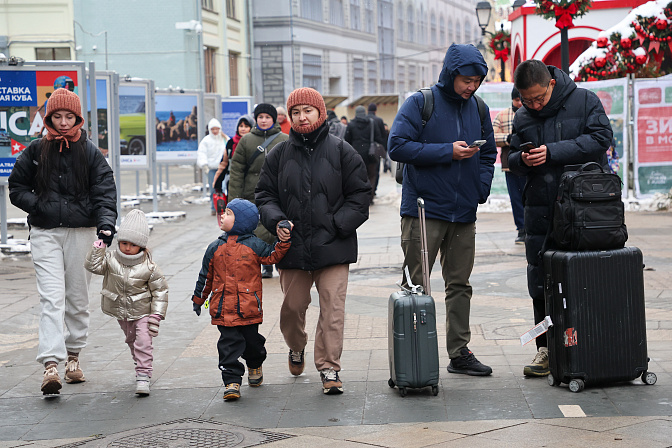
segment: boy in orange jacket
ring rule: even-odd
[[[261,265],[275,264],[283,258],[290,246],[289,240],[292,224],[288,221],[279,222],[276,232],[280,240],[271,246],[254,235],[259,219],[257,206],[246,200],[235,199],[228,204],[223,214],[220,227],[225,232],[207,247],[192,300],[194,312],[200,316],[202,304],[209,298],[209,309],[213,325],[217,325],[220,335],[217,345],[219,356],[219,367],[225,387],[224,397],[226,401],[240,399],[240,387],[245,366],[238,360],[242,356],[248,368],[248,384],[252,387],[259,387],[263,381],[262,364],[266,358],[265,339],[257,330],[263,319]]]

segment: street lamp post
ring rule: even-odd
[[[476,12],[478,24],[481,29],[482,33],[481,41],[479,43],[477,47],[485,56],[485,47],[483,43],[483,38],[486,33],[486,29],[489,23],[492,10],[490,3],[486,1],[480,1],[476,6]]]

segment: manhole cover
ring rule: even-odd
[[[243,428],[220,423],[196,419],[182,419],[175,421],[153,425],[109,435],[101,438],[64,445],[58,448],[73,448],[77,447],[100,448],[173,448],[208,447],[232,447],[243,448],[256,446],[293,437],[290,435]]]

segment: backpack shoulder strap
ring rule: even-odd
[[[424,102],[421,115],[423,129],[431,117],[433,111],[434,105],[432,88],[426,87],[419,90],[423,95],[424,99]]]
[[[485,137],[485,133],[484,124],[486,116],[486,110],[485,103],[481,97],[477,95],[473,94],[476,101],[481,123],[481,135],[483,139]]]
[[[251,166],[254,161],[260,154],[265,153],[265,151],[268,145],[280,135],[280,132],[277,133],[272,135],[265,140],[262,144],[258,146],[249,159],[248,162],[247,167]]]

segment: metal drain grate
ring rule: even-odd
[[[178,447],[182,448],[215,447],[230,447],[247,448],[290,438],[295,436],[279,433],[243,428],[205,420],[187,418],[156,425],[151,425],[136,429],[113,434],[97,439],[83,441],[61,446],[58,448],[169,448]]]

